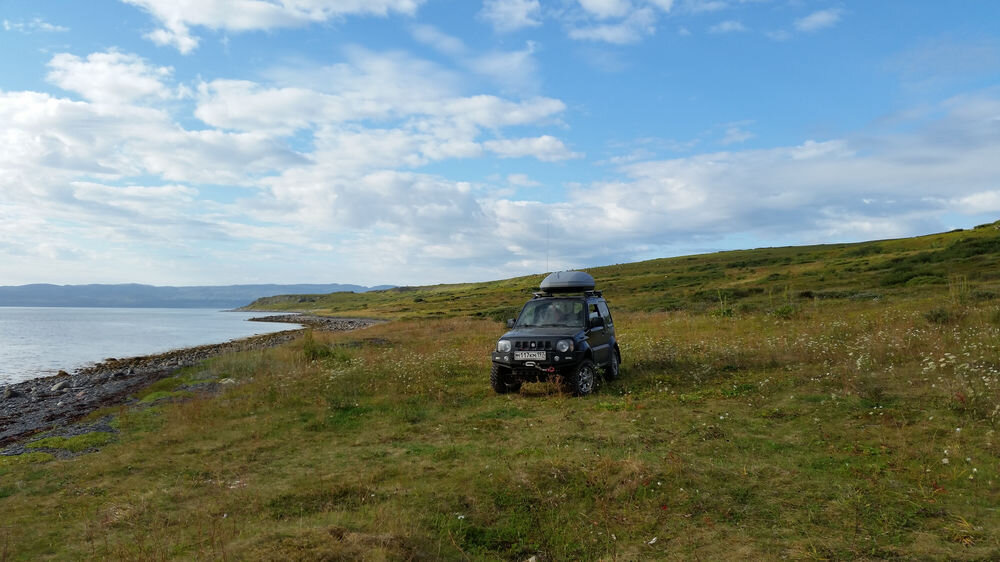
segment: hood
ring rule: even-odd
[[[522,339],[545,338],[566,338],[573,339],[584,332],[583,328],[560,327],[536,327],[532,328],[519,328],[509,331],[502,336],[501,339]]]

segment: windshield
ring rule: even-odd
[[[584,327],[585,317],[585,308],[582,300],[574,299],[547,299],[528,301],[522,311],[514,327],[569,327],[580,328]]]

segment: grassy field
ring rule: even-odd
[[[355,333],[315,333],[282,348],[219,357],[146,389],[139,406],[96,412],[91,419],[110,417],[115,432],[43,441],[24,456],[0,458],[0,560],[95,557],[117,559],[544,559],[929,559],[1000,560],[1000,269],[1000,232],[992,225],[971,231],[868,244],[733,252],[590,269],[614,307],[624,361],[622,378],[585,398],[571,398],[553,384],[528,384],[516,395],[495,396],[488,388],[488,352],[504,329],[500,321],[541,276],[493,283],[406,289],[372,294],[288,297],[258,305],[397,318]],[[190,395],[188,384],[232,379],[215,396]]]

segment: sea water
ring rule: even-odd
[[[210,309],[91,308],[34,307],[0,307],[0,386],[33,378],[54,374],[60,370],[69,371],[113,357],[118,358],[155,354],[181,348],[220,343],[249,336],[298,329],[295,324],[256,322],[247,321],[260,313],[232,312]]]

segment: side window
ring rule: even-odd
[[[610,314],[608,307],[604,301],[599,301],[597,304],[601,315],[605,318],[605,322],[609,325],[613,325],[613,320]]]
[[[594,319],[599,317],[600,315],[597,304],[595,303],[589,305],[588,309],[589,313],[589,319]]]

